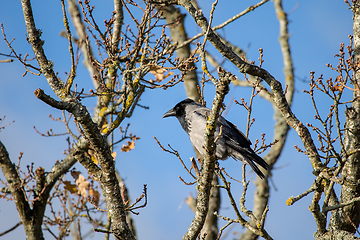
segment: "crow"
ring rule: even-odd
[[[237,129],[235,125],[228,121],[224,117],[219,116],[215,133],[215,138],[219,135],[221,126],[222,131],[220,136],[216,142],[216,157],[221,160],[225,160],[229,157],[240,160],[248,164],[261,179],[265,178],[264,174],[261,171],[256,164],[260,165],[260,166],[269,171],[269,165],[251,149],[250,145],[252,144],[248,138],[239,130]],[[190,140],[197,150],[203,155],[205,155],[204,144],[204,135],[207,116],[210,116],[210,109],[190,99],[185,99],[177,104],[163,115],[163,118],[174,116],[177,118],[183,128],[189,136]]]

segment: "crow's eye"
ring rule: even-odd
[[[179,116],[183,114],[183,110],[180,106],[176,106],[175,109],[176,115]]]

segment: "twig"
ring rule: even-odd
[[[182,159],[177,151],[173,149],[170,145],[168,145],[171,149],[172,151],[169,150],[164,148],[160,143],[154,135],[153,139],[154,138],[162,150],[169,153],[173,154],[178,157],[178,158],[187,172],[196,180],[198,178],[196,177],[191,173],[191,169],[189,170],[186,166]]]
[[[69,44],[69,50],[71,57],[71,67],[70,74],[65,84],[65,89],[67,95],[70,91],[74,79],[76,75],[76,67],[74,54],[72,42],[72,35],[70,29],[69,24],[66,13],[64,0],[61,0],[62,7],[63,13],[63,20],[65,27]]]
[[[263,0],[258,3],[252,6],[250,6],[246,9],[238,14],[229,19],[223,23],[218,25],[218,26],[213,27],[212,30],[215,31],[220,29],[224,27],[230,23],[241,17],[259,7],[265,3],[269,1],[270,0]],[[202,32],[193,37],[181,44],[176,47],[179,48],[180,48],[190,43],[199,38],[205,34],[206,33]]]
[[[314,183],[310,188],[303,193],[298,195],[299,196],[294,197],[290,197],[290,198],[286,200],[286,205],[290,206],[292,205],[299,200],[306,196],[310,193],[316,190],[317,188],[317,187]]]
[[[0,232],[0,237],[5,235],[10,232],[14,230],[19,226],[23,224],[22,223],[21,221],[19,222],[9,229],[1,233]]]
[[[135,202],[131,205],[125,208],[126,211],[130,211],[135,214],[138,215],[138,213],[133,212],[133,210],[146,207],[147,203],[147,186],[148,185],[144,184],[143,193],[139,198],[136,198]],[[145,203],[140,206],[134,207],[135,205],[141,201],[145,196]]]
[[[323,207],[323,211],[326,212],[334,210],[340,208],[342,208],[351,204],[355,202],[356,202],[360,201],[360,197],[356,197],[345,203],[340,204],[332,206]]]

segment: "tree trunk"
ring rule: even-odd
[[[348,157],[343,159],[346,161],[341,175],[344,177],[344,184],[341,193],[341,203],[345,203],[354,198],[360,196],[360,182],[357,180],[360,179],[360,153],[358,150],[360,146],[360,100],[359,87],[360,71],[359,68],[353,73],[353,84],[355,91],[353,91],[353,97],[354,101],[349,108],[347,108],[345,112],[346,118],[344,142],[346,150],[346,154]],[[356,202],[343,208],[343,220],[341,224],[341,229],[350,232],[354,233],[359,225],[360,221],[360,202]],[[354,65],[357,66],[360,61],[360,9],[359,7],[360,1],[356,0],[353,4],[353,41],[354,39],[353,47],[354,51],[353,53]]]

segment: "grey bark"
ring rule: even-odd
[[[356,197],[360,196],[360,152],[358,151],[360,147],[360,95],[359,91],[360,77],[360,72],[357,67],[357,71],[354,72],[352,85],[353,84],[355,91],[353,91],[353,99],[354,101],[345,113],[346,117],[344,143],[348,157],[343,161],[346,161],[341,175],[344,177],[344,184],[341,190],[341,196],[340,203],[348,202],[348,201]],[[360,222],[360,202],[356,202],[343,208],[343,220],[340,227],[343,230],[354,233],[358,227]],[[353,37],[354,43],[353,50],[354,48],[353,57],[355,66],[360,63],[360,0],[353,1]]]
[[[184,19],[186,15],[180,13],[179,8],[175,8],[172,4],[162,9],[163,15],[166,19],[167,23],[169,24],[171,36],[172,40],[180,44],[186,41],[188,37],[186,33],[184,23]],[[198,80],[195,68],[195,64],[191,61],[190,66],[194,68],[194,70],[188,72],[184,77],[184,84],[187,96],[195,101],[199,100],[198,84]],[[186,45],[176,50],[177,55],[180,59],[182,58],[185,60],[189,58],[191,53],[190,48],[190,44],[186,44]]]

